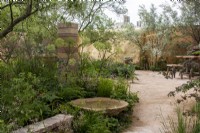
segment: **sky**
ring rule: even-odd
[[[128,13],[126,15],[130,16],[130,21],[135,25],[137,21],[139,21],[138,11],[139,7],[139,5],[145,5],[146,8],[149,9],[152,3],[153,4],[157,7],[159,13],[160,12],[162,11],[160,10],[159,9],[159,5],[164,4],[171,4],[173,3],[169,0],[127,0],[126,4],[125,2],[125,6],[128,10]],[[106,13],[106,14],[117,22],[123,22],[123,16],[118,16],[112,13]]]

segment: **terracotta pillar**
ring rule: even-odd
[[[58,23],[58,37],[61,38],[66,41],[66,46],[60,47],[59,47],[56,49],[57,57],[59,61],[59,78],[62,83],[65,83],[68,78],[69,72],[70,74],[77,71],[78,55],[78,48],[77,44],[78,38],[78,24],[74,23],[70,23],[64,24],[60,23],[59,25]],[[70,40],[73,40],[74,44],[70,46],[69,46],[67,42]]]

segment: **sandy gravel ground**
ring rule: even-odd
[[[139,81],[134,81],[137,83],[132,84],[130,90],[130,91],[134,92],[138,92],[139,98],[140,98],[140,102],[138,103],[134,109],[133,118],[133,124],[123,133],[160,133],[161,128],[162,128],[161,124],[162,118],[168,119],[166,118],[169,116],[176,116],[175,114],[175,110],[177,105],[175,103],[175,98],[171,97],[168,97],[167,94],[171,91],[175,90],[175,87],[187,82],[187,79],[180,79],[177,74],[177,79],[167,79],[157,72],[145,71],[136,71],[137,76],[138,74]]]

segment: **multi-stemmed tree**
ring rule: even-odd
[[[0,15],[1,20],[0,25],[0,38],[1,38],[5,37],[8,33],[14,30],[15,26],[22,22],[31,16],[35,14],[39,16],[44,15],[52,17],[56,20],[54,24],[57,22],[62,20],[66,22],[73,21],[74,21],[78,22],[80,26],[79,31],[81,31],[87,28],[87,26],[91,24],[95,18],[102,14],[103,10],[107,9],[113,11],[117,13],[122,13],[126,12],[126,10],[123,6],[126,1],[125,0],[109,1],[100,1],[96,0],[90,1],[77,1],[73,0],[65,1],[48,0],[46,1],[34,0],[30,0],[18,1],[11,0],[7,1],[1,1],[0,4],[0,10],[1,8]]]
[[[1,21],[0,22],[0,39],[5,40],[1,42],[2,48],[6,48],[2,46],[10,47],[15,48],[11,51],[16,50],[16,48],[20,48],[21,52],[20,53],[30,56],[30,57],[38,54],[42,54],[46,51],[45,47],[49,42],[53,42],[57,37],[57,23],[77,22],[79,25],[79,32],[86,30],[88,26],[93,25],[94,29],[98,27],[98,23],[102,23],[104,17],[107,18],[104,13],[104,9],[108,9],[117,13],[122,13],[127,12],[123,5],[125,2],[125,0],[111,1],[97,1],[99,0],[91,1],[58,1],[54,0],[48,1],[32,1],[34,0],[18,1],[11,0],[7,2],[0,2],[0,10],[1,8],[0,17]],[[18,45],[17,41],[13,42],[12,47],[11,45],[8,40],[11,35],[7,34],[11,32],[14,31],[15,35],[20,41],[20,47],[16,47]]]
[[[177,36],[184,38],[184,41],[186,41],[191,44],[196,45],[200,44],[200,10],[199,6],[200,2],[195,0],[193,1],[182,1],[177,3],[175,2],[173,7],[169,5],[167,5],[163,6],[163,10],[164,8],[167,15],[168,13],[168,18],[170,19],[173,24],[173,25],[177,32],[178,32],[182,33]],[[177,9],[178,7],[178,11]],[[175,7],[177,8],[174,8]]]
[[[166,47],[169,43],[170,44],[171,39],[171,35],[170,34],[171,28],[168,21],[169,21],[166,17],[163,11],[162,15],[161,13],[160,15],[154,5],[152,5],[149,12],[144,6],[140,6],[139,13],[140,14],[138,14],[142,23],[142,25],[141,29],[134,29],[134,27],[128,27],[124,34],[126,38],[138,46],[140,50],[140,65],[144,66],[143,65],[149,62],[151,66],[156,66],[159,58],[162,57],[165,52]]]

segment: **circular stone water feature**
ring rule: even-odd
[[[109,115],[118,115],[119,113],[127,108],[128,104],[127,102],[120,100],[113,99],[109,98],[95,97],[97,98],[90,98],[80,99],[74,100],[70,102],[72,105],[72,106],[81,108],[85,110],[100,112],[102,112]]]

